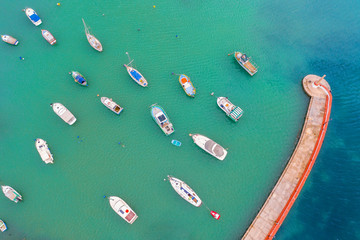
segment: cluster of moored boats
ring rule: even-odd
[[[211,139],[201,134],[189,134],[192,138],[195,144],[205,151],[219,160],[224,160],[227,155],[227,150]],[[202,206],[202,200],[184,181],[169,175],[167,177],[173,188],[184,200],[197,207]],[[115,195],[108,198],[109,203],[113,210],[127,222],[131,224],[139,217],[125,201]],[[160,128],[167,136],[174,133],[175,129],[164,109],[157,104],[150,105],[150,112],[153,119]],[[236,122],[240,119],[243,114],[243,110],[230,102],[227,97],[217,97],[217,104],[226,114],[231,119]],[[62,120],[72,126],[78,120],[65,106],[60,103],[52,103],[51,106],[53,110]],[[45,140],[38,138],[35,141],[35,146],[41,158],[46,164],[55,162],[53,156]],[[129,59],[129,63],[124,65],[130,77],[138,84],[143,87],[148,87],[148,82],[140,72],[131,65],[134,60],[131,60],[127,52]],[[257,72],[257,67],[254,63],[250,61],[250,58],[240,52],[235,52],[234,57],[241,66],[252,76]],[[178,81],[186,94],[191,97],[195,97],[196,89],[188,76],[180,73]],[[99,40],[94,35],[90,34],[89,28],[82,18],[87,39],[90,45],[97,51],[102,52],[103,48]],[[100,100],[108,109],[117,114],[119,114],[123,111],[122,107],[110,98],[101,96]],[[16,203],[22,200],[22,196],[10,186],[1,186],[4,194],[7,198]],[[40,18],[34,10],[30,8],[25,8],[25,13],[29,19],[35,26],[39,26],[42,22]],[[73,78],[75,82],[82,86],[89,86],[86,78],[80,73],[76,71],[68,72]],[[44,38],[52,45],[56,43],[56,39],[49,31],[42,29],[41,31]],[[3,41],[13,45],[18,45],[19,41],[10,35],[1,35]],[[4,232],[7,228],[4,222],[0,218],[0,230]],[[181,142],[172,139],[172,144],[179,147],[181,146]],[[214,218],[219,219],[220,215],[214,211],[210,212]]]

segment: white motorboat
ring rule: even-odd
[[[150,111],[152,116],[154,120],[166,135],[170,135],[171,134],[175,131],[173,125],[170,121],[165,111],[159,105],[155,104],[154,104],[150,106]]]
[[[46,164],[51,163],[53,163],[53,155],[51,153],[45,140],[38,138],[35,141],[35,145],[38,152],[41,158]]]
[[[56,40],[54,36],[47,30],[42,29],[41,31],[42,35],[46,41],[52,45],[54,45],[56,42]]]
[[[101,97],[101,101],[106,107],[112,111],[117,114],[120,114],[123,110],[123,108],[121,107],[115,102],[110,98],[110,99],[106,97]]]
[[[40,18],[34,10],[30,8],[26,8],[25,11],[25,13],[31,22],[36,26],[40,25],[42,22]]]
[[[198,134],[190,134],[195,144],[197,145],[205,151],[220,160],[224,160],[227,154],[227,152],[222,146],[205,136]]]
[[[125,201],[120,198],[116,196],[111,196],[110,195],[109,200],[110,205],[115,212],[126,221],[131,224],[136,220],[138,216],[137,215],[129,206]]]
[[[167,176],[172,186],[177,193],[185,200],[196,207],[200,207],[202,203],[201,199],[197,195],[186,183],[181,180],[176,178],[169,175]]]
[[[13,37],[9,35],[1,35],[2,40],[7,43],[12,45],[16,45],[14,46],[18,45],[19,41],[18,43],[18,40]]]
[[[7,230],[7,227],[4,221],[0,219],[0,228],[1,232],[5,232],[3,231]]]
[[[3,186],[2,184],[2,190],[5,196],[12,201],[14,201],[16,204],[17,202],[22,200],[22,196],[16,191],[11,187],[9,186]]]
[[[70,125],[74,124],[75,123],[77,119],[75,117],[65,106],[60,103],[54,103],[49,105],[53,108],[53,111],[62,119],[67,123]]]
[[[236,122],[238,121],[243,114],[243,110],[239,107],[233,104],[229,101],[227,97],[218,97],[217,99],[217,103],[220,108],[225,112],[227,116]]]

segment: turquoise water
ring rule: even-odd
[[[0,198],[0,216],[8,225],[9,230],[0,235],[1,239],[240,239],[267,197],[291,154],[302,126],[309,101],[301,86],[301,79],[308,74],[327,75],[334,97],[331,123],[320,154],[307,183],[276,237],[280,239],[359,239],[359,180],[359,108],[353,108],[359,104],[359,66],[360,21],[357,15],[358,3],[328,1],[324,3],[304,2],[291,3],[280,1],[223,2],[165,1],[61,1],[61,7],[54,2],[30,1],[2,2],[0,27],[1,33],[15,36],[21,43],[16,47],[0,43],[1,59],[0,75],[1,79],[0,151],[1,155],[0,183],[14,187],[23,195],[24,201],[15,205],[4,197]],[[183,180],[194,189],[204,202],[204,206],[196,208],[182,200],[163,179],[169,174]],[[202,151],[190,140],[189,133],[204,134],[230,150],[227,158],[221,162]],[[128,224],[113,212],[104,196],[116,195],[124,199],[140,216],[132,226]],[[152,119],[148,107],[155,102],[164,108],[172,121],[176,131],[172,136],[165,136]],[[216,99],[211,92],[218,96],[226,96],[246,112],[237,124],[233,122],[216,106]],[[235,50],[245,51],[259,66],[259,72],[251,77],[228,54]],[[79,120],[70,127],[52,112],[49,104],[53,102],[60,102],[70,109]],[[149,80],[149,88],[142,88],[130,78],[122,65],[129,62],[125,51],[134,59],[133,65]],[[54,165],[44,165],[34,146],[34,139],[39,137],[47,141],[55,159]],[[186,96],[172,72],[189,75],[198,93],[194,99]],[[91,31],[103,44],[104,52],[98,53],[90,47],[86,40],[81,18],[91,27]],[[97,94],[112,98],[125,109],[119,116],[115,115],[102,105]],[[43,24],[36,28],[20,9],[33,7],[43,20]],[[75,84],[67,73],[76,69],[88,79],[89,87],[85,88]],[[41,36],[41,28],[49,30],[57,39],[57,45],[51,47]],[[217,221],[210,216],[206,206],[220,213],[222,217]],[[171,144],[172,138],[181,141],[183,145],[179,149]]]

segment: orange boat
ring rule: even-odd
[[[179,77],[179,82],[182,87],[187,95],[191,97],[194,97],[196,93],[196,90],[191,81],[189,77],[183,74],[182,73]]]

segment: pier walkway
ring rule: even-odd
[[[242,240],[260,240],[264,239],[269,240],[273,238],[283,222],[301,190],[310,172],[322,145],[328,125],[331,109],[332,101],[332,97],[329,85],[325,79],[315,75],[307,75],[302,82],[304,90],[310,97],[310,102],[301,135],[297,145],[287,165],[271,193],[261,209],[251,224],[242,238]]]

